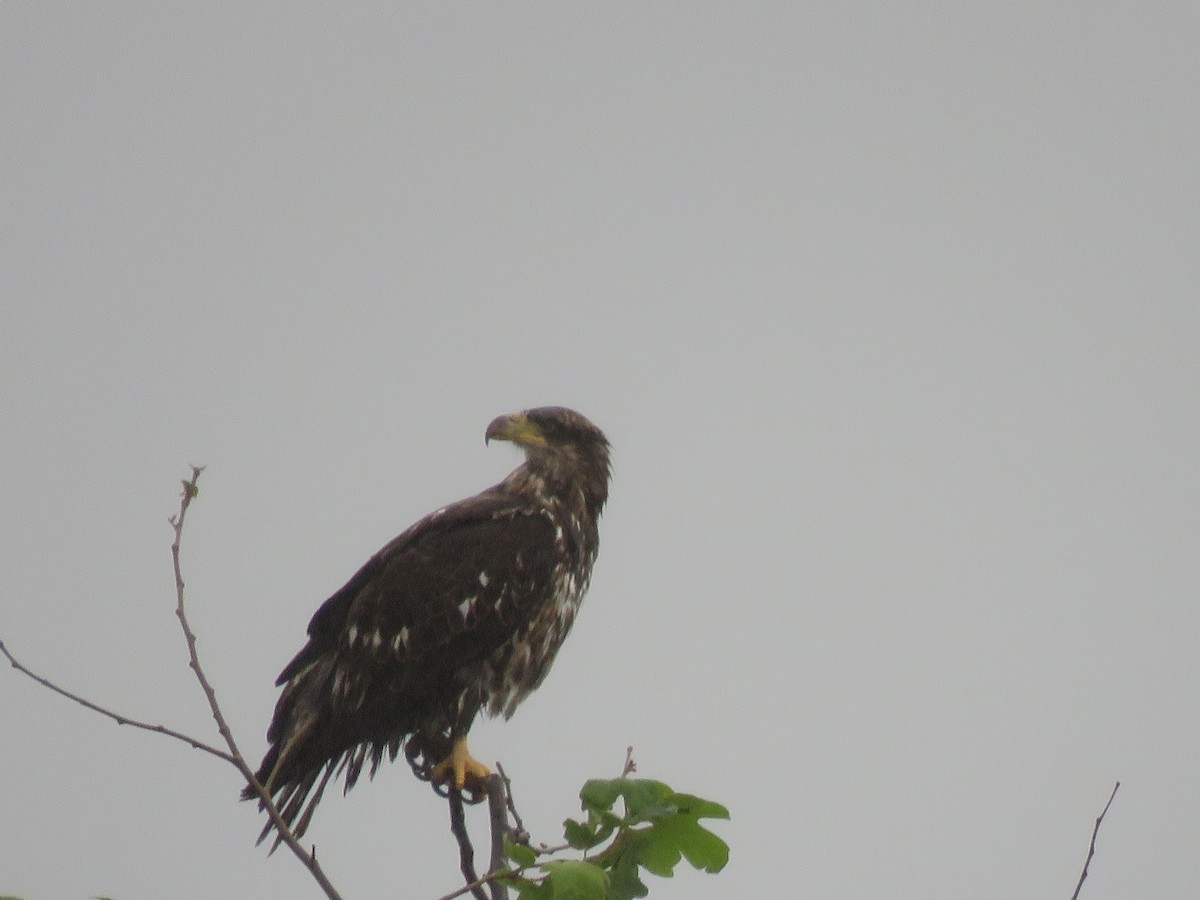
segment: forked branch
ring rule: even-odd
[[[192,465],[192,478],[183,481],[179,512],[169,520],[175,534],[171,547],[176,588],[176,613],[188,647],[190,665],[205,695],[219,732],[228,748],[227,752],[194,737],[159,724],[152,724],[115,712],[63,688],[19,663],[0,639],[0,652],[14,669],[54,692],[118,723],[167,736],[214,756],[234,766],[254,791],[278,832],[281,839],[308,870],[330,900],[342,900],[316,860],[315,848],[305,849],[283,819],[277,807],[240,752],[218,703],[215,691],[204,672],[198,656],[197,641],[186,616],[180,555],[185,519],[192,500],[198,495],[198,480],[205,467]]]

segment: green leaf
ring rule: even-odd
[[[589,862],[569,860],[546,863],[542,868],[547,872],[546,884],[550,886],[552,900],[605,900],[609,880],[606,872]]]
[[[708,818],[729,819],[730,815],[728,809],[722,805],[690,794],[678,793],[673,795],[672,800],[682,813],[695,818]]]
[[[527,868],[536,864],[537,854],[532,848],[525,844],[517,843],[505,839],[505,854],[521,868]]]
[[[620,786],[621,779],[611,780],[591,779],[585,783],[580,793],[583,809],[599,812],[610,810],[621,793]]]
[[[607,837],[607,833],[601,836],[596,827],[592,827],[568,818],[564,823],[564,837],[572,848],[583,850],[592,848]]]
[[[657,838],[678,849],[692,866],[710,873],[719,872],[728,863],[729,851],[728,845],[719,837],[699,824],[692,818],[680,816],[658,823],[653,830]]]
[[[671,877],[682,858],[695,868],[714,873],[726,867],[730,851],[725,841],[699,824],[699,819],[729,819],[727,807],[691,794],[677,793],[662,782],[648,779],[590,779],[580,791],[581,804],[587,815],[585,823],[570,819],[564,821],[564,833],[569,844],[579,851],[602,847],[587,862],[573,863],[559,862],[542,865],[547,874],[543,886],[552,885],[552,894],[521,895],[521,900],[602,900],[635,900],[647,896],[648,889],[641,879],[641,869],[662,877]],[[607,894],[594,893],[604,883],[596,875],[607,878]],[[617,800],[623,801],[623,816],[613,810]],[[579,869],[560,869],[565,865],[586,866]],[[567,877],[560,885],[558,877]]]
[[[674,792],[664,783],[647,779],[623,779],[624,783],[622,793],[626,808],[626,820],[631,824],[649,820],[658,816],[675,812],[669,802]]]
[[[631,842],[631,853],[640,865],[653,874],[663,877],[671,877],[681,857],[681,852],[669,834],[664,833],[662,827],[654,826],[649,828],[640,829],[637,833],[637,839]]]
[[[658,816],[675,812],[670,802],[675,793],[663,782],[647,779],[618,778],[610,780],[594,779],[586,782],[580,794],[583,808],[602,817],[610,812],[617,799],[623,798],[626,812],[625,824],[636,824]]]
[[[609,884],[607,900],[636,900],[647,896],[649,892],[647,886],[641,881],[637,864],[630,856],[626,855],[618,859],[616,863],[609,871]]]

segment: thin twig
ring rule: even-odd
[[[176,613],[187,643],[189,655],[189,665],[203,689],[219,733],[227,745],[234,760],[242,758],[232,734],[219,707],[215,692],[202,669],[197,652],[197,639],[187,620],[184,602],[184,588],[180,560],[181,541],[186,515],[191,502],[198,493],[197,481],[205,467],[192,465],[193,475],[191,481],[184,481],[179,514],[170,520],[174,531],[175,538],[171,546],[177,598]]]
[[[625,759],[619,778],[624,778],[637,771],[637,765],[633,757],[633,746],[628,744]]]
[[[514,842],[528,844],[531,838],[515,805],[511,780],[498,760],[496,764],[498,773],[503,781],[505,798],[508,811],[512,818],[514,826],[511,837]]]
[[[470,894],[474,897],[487,900],[486,895],[482,894],[483,887],[502,877],[512,874],[520,870],[514,869],[506,869],[498,872],[489,873],[468,883],[457,889],[436,899],[439,900],[452,900]]]
[[[256,793],[282,841],[309,871],[330,900],[342,899],[323,871],[316,858],[315,847],[306,850],[285,822],[271,796],[242,756],[218,703],[215,691],[204,672],[198,656],[197,641],[186,616],[180,554],[184,524],[191,502],[198,494],[198,479],[204,470],[204,466],[192,466],[192,478],[183,482],[179,513],[169,520],[175,533],[171,548],[176,588],[176,614],[188,646],[189,663],[205,695],[219,732],[230,751],[231,762]]]
[[[451,789],[448,798],[451,831],[457,842],[460,853],[460,869],[467,884],[465,888],[450,896],[457,896],[469,891],[477,900],[489,900],[481,887],[486,881],[479,878],[474,866],[474,850],[466,827],[464,806],[461,790]]]
[[[1084,882],[1088,875],[1089,866],[1095,852],[1096,840],[1099,829],[1120,786],[1121,782],[1117,781],[1104,808],[1095,821],[1095,823],[1087,856],[1079,879],[1071,900],[1077,900]]]
[[[29,669],[17,660],[0,639],[0,652],[9,662],[11,667],[52,691],[74,702],[111,719],[120,725],[129,725],[136,728],[164,735],[185,743],[192,747],[217,757],[231,764],[235,761],[230,754],[189,735],[174,730],[160,724],[146,723],[112,711],[67,690]]]

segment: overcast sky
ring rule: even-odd
[[[430,509],[496,482],[520,460],[511,447],[482,442],[494,415],[548,402],[579,408],[611,436],[616,471],[591,593],[550,678],[509,723],[479,723],[471,749],[506,766],[534,841],[555,840],[585,778],[616,775],[631,743],[642,774],[730,806],[728,870],[651,882],[652,898],[1069,898],[1099,809],[1121,779],[1083,895],[1088,900],[1195,897],[1200,825],[1200,417],[1200,63],[1195,3],[645,4],[214,5],[5,3],[0,13],[0,635],[24,663],[119,711],[217,740],[174,617],[168,521],[190,462],[208,465],[185,535],[184,569],[202,657],[247,756],[262,754],[279,671],[301,645],[310,614],[377,548]],[[229,766],[163,738],[117,726],[0,669],[0,890],[35,900],[320,896],[294,859],[253,846],[261,822]],[[347,900],[438,897],[460,883],[444,805],[401,764],[323,802],[308,836]]]

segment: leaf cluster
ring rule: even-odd
[[[566,819],[563,833],[569,847],[583,852],[579,860],[555,860],[537,864],[538,853],[526,845],[510,844],[507,849],[520,874],[538,868],[540,875],[514,874],[505,879],[517,891],[520,900],[631,900],[647,896],[648,889],[641,879],[641,870],[669,878],[682,858],[695,868],[711,873],[719,872],[728,862],[729,849],[725,841],[700,824],[699,819],[729,819],[728,809],[718,803],[675,791],[659,780],[619,778],[610,780],[588,780],[580,791],[584,820]]]

